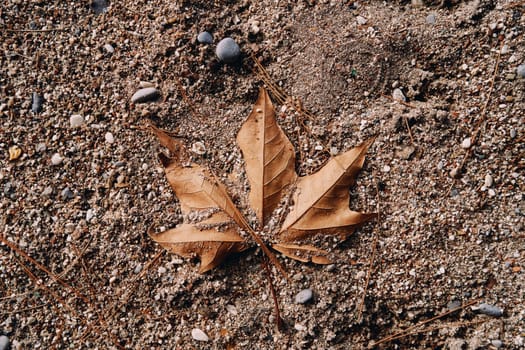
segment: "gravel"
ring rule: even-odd
[[[160,95],[160,91],[153,87],[147,87],[139,90],[135,92],[131,98],[132,103],[142,103],[156,100]]]
[[[9,339],[8,337],[4,335],[0,335],[0,350],[8,350],[10,345]]]
[[[524,85],[516,69],[524,62],[525,19],[515,1],[431,1],[421,1],[417,9],[408,1],[250,1],[246,2],[178,1],[12,1],[2,1],[0,21],[0,129],[0,231],[5,243],[0,244],[0,334],[7,334],[14,349],[50,348],[107,349],[167,348],[342,349],[363,349],[380,340],[441,314],[452,300],[466,304],[480,299],[505,311],[498,318],[466,308],[420,326],[436,330],[404,336],[377,348],[424,349],[448,347],[448,343],[490,348],[492,340],[500,340],[505,348],[523,348],[524,239]],[[277,121],[296,149],[296,170],[301,176],[315,173],[328,159],[374,136],[375,140],[356,183],[350,187],[350,209],[381,214],[380,219],[362,226],[342,245],[335,236],[317,237],[312,244],[330,253],[332,268],[294,261],[278,255],[291,281],[274,272],[272,278],[285,328],[277,332],[273,300],[257,246],[228,259],[220,267],[200,276],[198,259],[172,255],[151,240],[147,231],[173,228],[183,222],[180,205],[168,183],[157,154],[165,151],[145,128],[148,122],[170,131],[188,148],[191,161],[205,167],[224,184],[238,209],[254,224],[243,158],[235,140],[238,129],[251,110],[262,82],[251,54],[267,69],[267,76],[286,96],[276,105]],[[235,64],[223,64],[215,53],[215,43],[226,37],[234,38],[243,54]],[[275,243],[284,206],[275,211],[273,220],[260,234],[265,242]],[[141,88],[154,88],[163,94],[153,103],[133,103],[130,97]],[[296,304],[295,295],[306,287],[316,292],[308,304]],[[195,36],[204,29],[214,34],[214,45],[197,44]],[[194,327],[206,332],[211,341],[197,343],[190,334]],[[33,92],[43,97],[42,111],[33,113]],[[392,89],[401,88],[408,102],[392,101]],[[70,115],[83,115],[83,127],[70,128]],[[9,160],[8,150],[16,144],[23,152],[17,159]],[[75,198],[63,201],[60,193],[68,186]],[[203,155],[190,151],[198,141],[205,147]],[[425,23],[430,12],[439,16],[433,25]],[[492,187],[484,188],[486,174],[493,176]],[[459,147],[469,136],[472,140],[469,150]],[[365,26],[357,24],[357,15],[367,19]],[[115,49],[111,55],[104,47],[108,43]],[[107,142],[107,132],[113,134],[113,143]]]

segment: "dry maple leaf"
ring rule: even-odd
[[[263,227],[288,190],[293,190],[293,206],[289,209],[283,224],[277,235],[277,243],[271,246],[282,254],[299,261],[326,264],[331,262],[327,256],[328,252],[305,243],[316,235],[337,234],[343,241],[358,227],[377,215],[356,212],[349,209],[349,191],[363,165],[366,152],[373,140],[368,141],[344,153],[333,158],[316,173],[308,176],[298,177],[295,171],[295,153],[292,145],[276,121],[274,108],[266,90],[261,87],[258,99],[252,111],[238,133],[237,141],[246,163],[246,171],[250,187],[249,202],[257,217],[259,228]],[[200,273],[204,273],[220,264],[228,255],[245,250],[249,245],[241,236],[241,231],[247,232],[255,241],[278,269],[285,274],[279,262],[234,204],[226,189],[208,169],[190,162],[183,144],[160,129],[150,126],[162,145],[170,151],[171,157],[160,154],[168,181],[180,202],[185,222],[177,227],[157,234],[149,233],[151,237],[165,248],[184,257],[198,256],[201,260]],[[189,222],[188,216],[194,218]]]

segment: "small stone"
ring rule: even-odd
[[[86,217],[85,217],[87,222],[89,222],[94,218],[95,214],[93,209],[88,209],[86,212]]]
[[[46,197],[50,197],[53,193],[54,192],[53,187],[49,186],[48,186],[43,190],[42,195],[42,196]]]
[[[43,104],[44,100],[43,96],[35,92],[33,92],[32,97],[32,108],[31,108],[34,113],[39,113],[41,112],[43,108]]]
[[[151,82],[145,81],[140,81],[139,84],[139,88],[146,88],[155,87],[155,84]]]
[[[384,165],[381,170],[382,172],[386,173],[390,172],[391,168],[389,165]]]
[[[35,148],[35,151],[41,153],[46,151],[47,147],[45,143],[38,143]]]
[[[294,326],[294,328],[298,331],[302,331],[306,330],[306,327],[303,325],[299,323],[296,323]]]
[[[206,149],[203,143],[201,142],[195,142],[192,146],[191,151],[199,155],[202,155],[206,153]]]
[[[460,168],[459,167],[455,167],[457,168],[452,169],[449,174],[452,178],[459,178],[459,177],[461,174]]]
[[[213,42],[213,38],[211,34],[209,32],[205,31],[200,33],[199,33],[197,37],[197,41],[202,44],[212,44]]]
[[[55,153],[51,158],[51,161],[52,165],[59,165],[63,162],[63,158],[59,153]]]
[[[142,264],[139,263],[139,265],[138,263],[134,269],[134,273],[136,274],[139,274],[142,270],[143,266],[142,268]]]
[[[397,101],[404,102],[406,101],[406,98],[403,93],[401,89],[397,88],[393,91],[392,95],[393,99]]]
[[[514,128],[510,130],[510,136],[512,139],[516,138],[517,134],[516,128],[515,130]]]
[[[115,143],[114,142],[114,137],[112,133],[111,132],[107,132],[105,135],[105,142],[109,144]]]
[[[466,138],[462,141],[461,146],[464,149],[469,149],[471,146],[471,138],[469,137],[467,138]]]
[[[492,340],[491,343],[495,348],[501,348],[503,346],[503,342],[501,340],[495,339],[496,340]]]
[[[153,87],[149,87],[147,88],[143,88],[139,90],[132,96],[131,101],[134,103],[142,103],[155,100],[156,99],[160,96],[160,91]]]
[[[486,315],[497,317],[499,317],[503,315],[503,310],[500,308],[496,306],[484,303],[479,304],[481,305],[471,307],[472,309],[473,310]]]
[[[367,19],[365,17],[361,16],[357,16],[356,19],[357,23],[360,25],[365,25],[367,23]]]
[[[17,160],[21,155],[22,153],[22,149],[19,147],[15,145],[11,147],[10,147],[8,151],[9,155],[9,161]]]
[[[299,304],[304,304],[310,301],[313,297],[313,291],[310,289],[305,289],[301,291],[295,296],[295,302]]]
[[[67,200],[74,198],[74,194],[73,193],[69,188],[70,187],[67,187],[62,190],[61,195],[62,200],[66,201]]]
[[[201,330],[197,328],[193,328],[191,332],[192,337],[194,340],[206,342],[209,341],[209,337]]]
[[[240,58],[241,54],[240,49],[237,43],[231,38],[227,37],[220,41],[217,46],[216,50],[216,54],[218,58],[222,61],[226,63],[233,63],[237,62]]]
[[[436,22],[436,14],[432,13],[433,14],[429,14],[426,18],[426,23],[429,24],[435,24]]]
[[[489,174],[488,173],[485,177],[484,184],[486,188],[490,188],[493,184],[493,177]]]
[[[70,118],[70,126],[73,128],[79,127],[83,125],[85,122],[84,117],[81,115],[72,115]]]
[[[112,54],[113,54],[115,49],[114,48],[111,44],[105,44],[103,47],[103,48],[107,53]]]
[[[229,311],[227,312],[233,315],[237,315],[238,313],[238,312],[235,306],[231,304],[227,304],[226,306],[226,310]]]
[[[518,76],[518,77],[523,78],[525,78],[525,64],[522,64],[517,67],[516,72]]]
[[[1,335],[0,338],[0,350],[8,350],[10,345],[9,338],[7,336],[3,335]]]
[[[107,12],[108,5],[108,1],[106,0],[93,0],[91,3],[91,8],[97,15],[103,13]]]
[[[496,192],[492,189],[489,189],[488,191],[488,195],[489,197],[493,197],[496,196]]]

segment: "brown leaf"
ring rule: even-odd
[[[169,137],[165,132],[158,128],[151,128],[157,136],[163,145],[167,147],[171,152],[177,152],[181,153],[171,157],[161,156],[161,160],[165,168],[167,179],[180,202],[182,212],[187,215],[194,211],[206,213],[215,211],[216,213],[212,216],[214,225],[226,225],[229,219],[233,219],[239,228],[249,233],[275,266],[279,269],[282,274],[286,277],[286,273],[277,259],[260,238],[253,230],[246,221],[243,215],[238,210],[228,194],[224,186],[206,169],[196,164],[191,164],[185,165],[180,161],[188,158],[179,156],[187,153],[182,143]],[[196,244],[195,253],[198,254],[201,252],[199,244]],[[220,247],[215,246],[215,250],[218,251]],[[222,250],[223,253],[230,253],[226,250]],[[213,239],[209,238],[205,241],[210,241]]]
[[[260,227],[264,226],[266,220],[280,202],[283,190],[297,179],[295,171],[295,155],[293,146],[275,120],[275,111],[267,91],[261,87],[257,101],[249,116],[242,126],[237,136],[237,142],[241,149],[246,163],[246,171],[251,188],[249,197],[251,206],[256,212]]]
[[[313,246],[309,245],[282,244],[274,244],[272,247],[284,255],[290,258],[303,262],[312,262],[318,264],[328,264],[332,263],[330,259],[327,258],[328,252],[317,248]]]
[[[328,163],[315,174],[299,178],[293,198],[294,204],[287,216],[281,230],[281,241],[290,242],[300,239],[305,239],[320,232],[340,235],[343,240],[353,232],[355,228],[376,216],[376,214],[366,214],[349,210],[349,187],[354,185],[357,174],[362,168],[366,152],[374,139],[367,141],[355,148],[331,159]]]

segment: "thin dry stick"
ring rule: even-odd
[[[267,274],[267,277],[269,284],[270,289],[274,303],[274,309],[275,313],[277,330],[280,331],[282,330],[283,322],[282,317],[281,319],[280,312],[278,299],[277,297],[275,288],[273,284],[271,270],[270,271],[267,261],[267,259],[264,255],[262,259],[262,264]]]
[[[76,288],[68,284],[44,266],[35,260],[22,250],[15,244],[9,241],[2,235],[0,235],[0,241],[5,244],[28,261],[37,267],[41,271],[45,273],[56,282],[72,292],[77,297],[86,303],[90,309],[94,311],[98,316],[98,313],[95,308],[91,301]],[[36,278],[33,273],[24,267],[26,266],[22,264],[23,268],[30,277],[33,276]],[[112,339],[115,344],[119,344],[112,333],[108,331],[108,333]],[[41,286],[46,290],[50,290],[45,285],[40,282],[36,285]],[[108,328],[106,321],[102,318],[101,323],[104,327]],[[51,290],[53,297],[55,294]],[[60,299],[56,299],[61,303]]]
[[[54,29],[37,29],[33,30],[29,29],[4,29],[4,31],[9,32],[20,32],[39,33],[58,32],[64,32],[70,30],[68,29],[61,29],[58,28]]]
[[[202,114],[198,112],[193,103],[189,98],[179,78],[175,76],[175,82],[177,86],[178,90],[182,97],[184,101],[188,106],[193,116],[198,120],[202,122],[204,118]]]
[[[374,346],[397,339],[412,334],[413,331],[422,326],[429,323],[441,318],[472,305],[478,303],[480,299],[475,299],[459,307],[450,310],[440,314],[427,320],[421,322],[402,331],[396,333],[390,336],[388,336],[376,342],[371,344],[371,346]]]
[[[403,119],[405,123],[406,127],[408,131],[411,142],[411,145],[414,145],[414,141],[410,126],[406,117],[403,117]]]
[[[362,317],[362,313],[369,284],[370,278],[374,265],[375,257],[377,249],[378,239],[378,235],[376,232],[372,245],[372,255],[370,259],[369,265],[365,282],[364,290],[358,307],[358,311],[357,318],[358,322],[361,322]],[[374,175],[374,180],[376,185],[377,217],[376,227],[380,230],[380,224],[381,212],[380,203],[379,190],[378,183]]]
[[[494,89],[494,85],[495,81],[498,71],[502,48],[504,44],[502,40],[501,44],[494,67],[489,90],[488,95],[486,99],[480,114],[480,117],[477,123],[474,131],[471,137],[471,145],[467,150],[460,164],[457,168],[457,176],[459,177],[464,170],[466,162],[470,156],[477,140],[482,126],[486,119],[486,112]],[[448,197],[454,185],[455,181],[453,181],[445,195]]]

